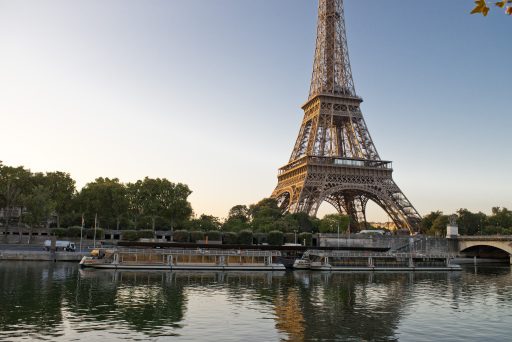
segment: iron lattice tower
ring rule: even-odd
[[[313,70],[308,101],[302,107],[305,113],[295,145],[288,164],[280,168],[278,174],[278,184],[272,195],[286,211],[293,213],[300,212],[316,215],[320,205],[324,200],[334,206],[339,212],[348,214],[357,226],[366,221],[366,204],[370,199],[385,210],[398,227],[416,231],[421,217],[413,206],[392,179],[392,162],[381,160],[370,135],[360,108],[362,99],[356,95],[349,59],[344,19],[343,0],[319,0],[317,35]]]

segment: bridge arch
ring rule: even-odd
[[[459,252],[471,256],[479,256],[494,255],[500,258],[504,258],[509,257],[512,264],[512,243],[510,240],[495,238],[460,238],[459,241]]]

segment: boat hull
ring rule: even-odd
[[[318,266],[311,266],[309,269],[319,271],[362,271],[366,272],[371,271],[380,272],[384,271],[385,272],[396,271],[405,272],[414,272],[437,271],[461,271],[462,269],[459,265],[455,265],[444,267],[347,267],[324,265],[320,265]]]
[[[106,269],[133,270],[206,270],[225,271],[229,270],[240,271],[282,271],[286,270],[285,266],[281,264],[257,265],[253,264],[239,265],[224,265],[202,264],[184,264],[180,265],[158,264],[138,264],[108,263],[100,262],[84,257],[79,264],[83,268]]]

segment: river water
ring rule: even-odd
[[[509,265],[466,267],[462,272],[402,273],[323,273],[306,271],[292,272],[152,272],[81,270],[74,264],[64,263],[0,262],[0,341],[47,340],[52,341],[351,341],[508,341],[512,335],[512,273]]]

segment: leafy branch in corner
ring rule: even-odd
[[[483,16],[487,16],[487,15],[490,10],[490,8],[486,0],[474,0],[475,4],[476,4],[475,8],[471,11],[471,14],[481,13]],[[506,5],[508,4],[512,4],[512,0],[503,0],[495,3],[495,6],[505,9],[505,13],[509,15],[512,15],[512,5]]]

